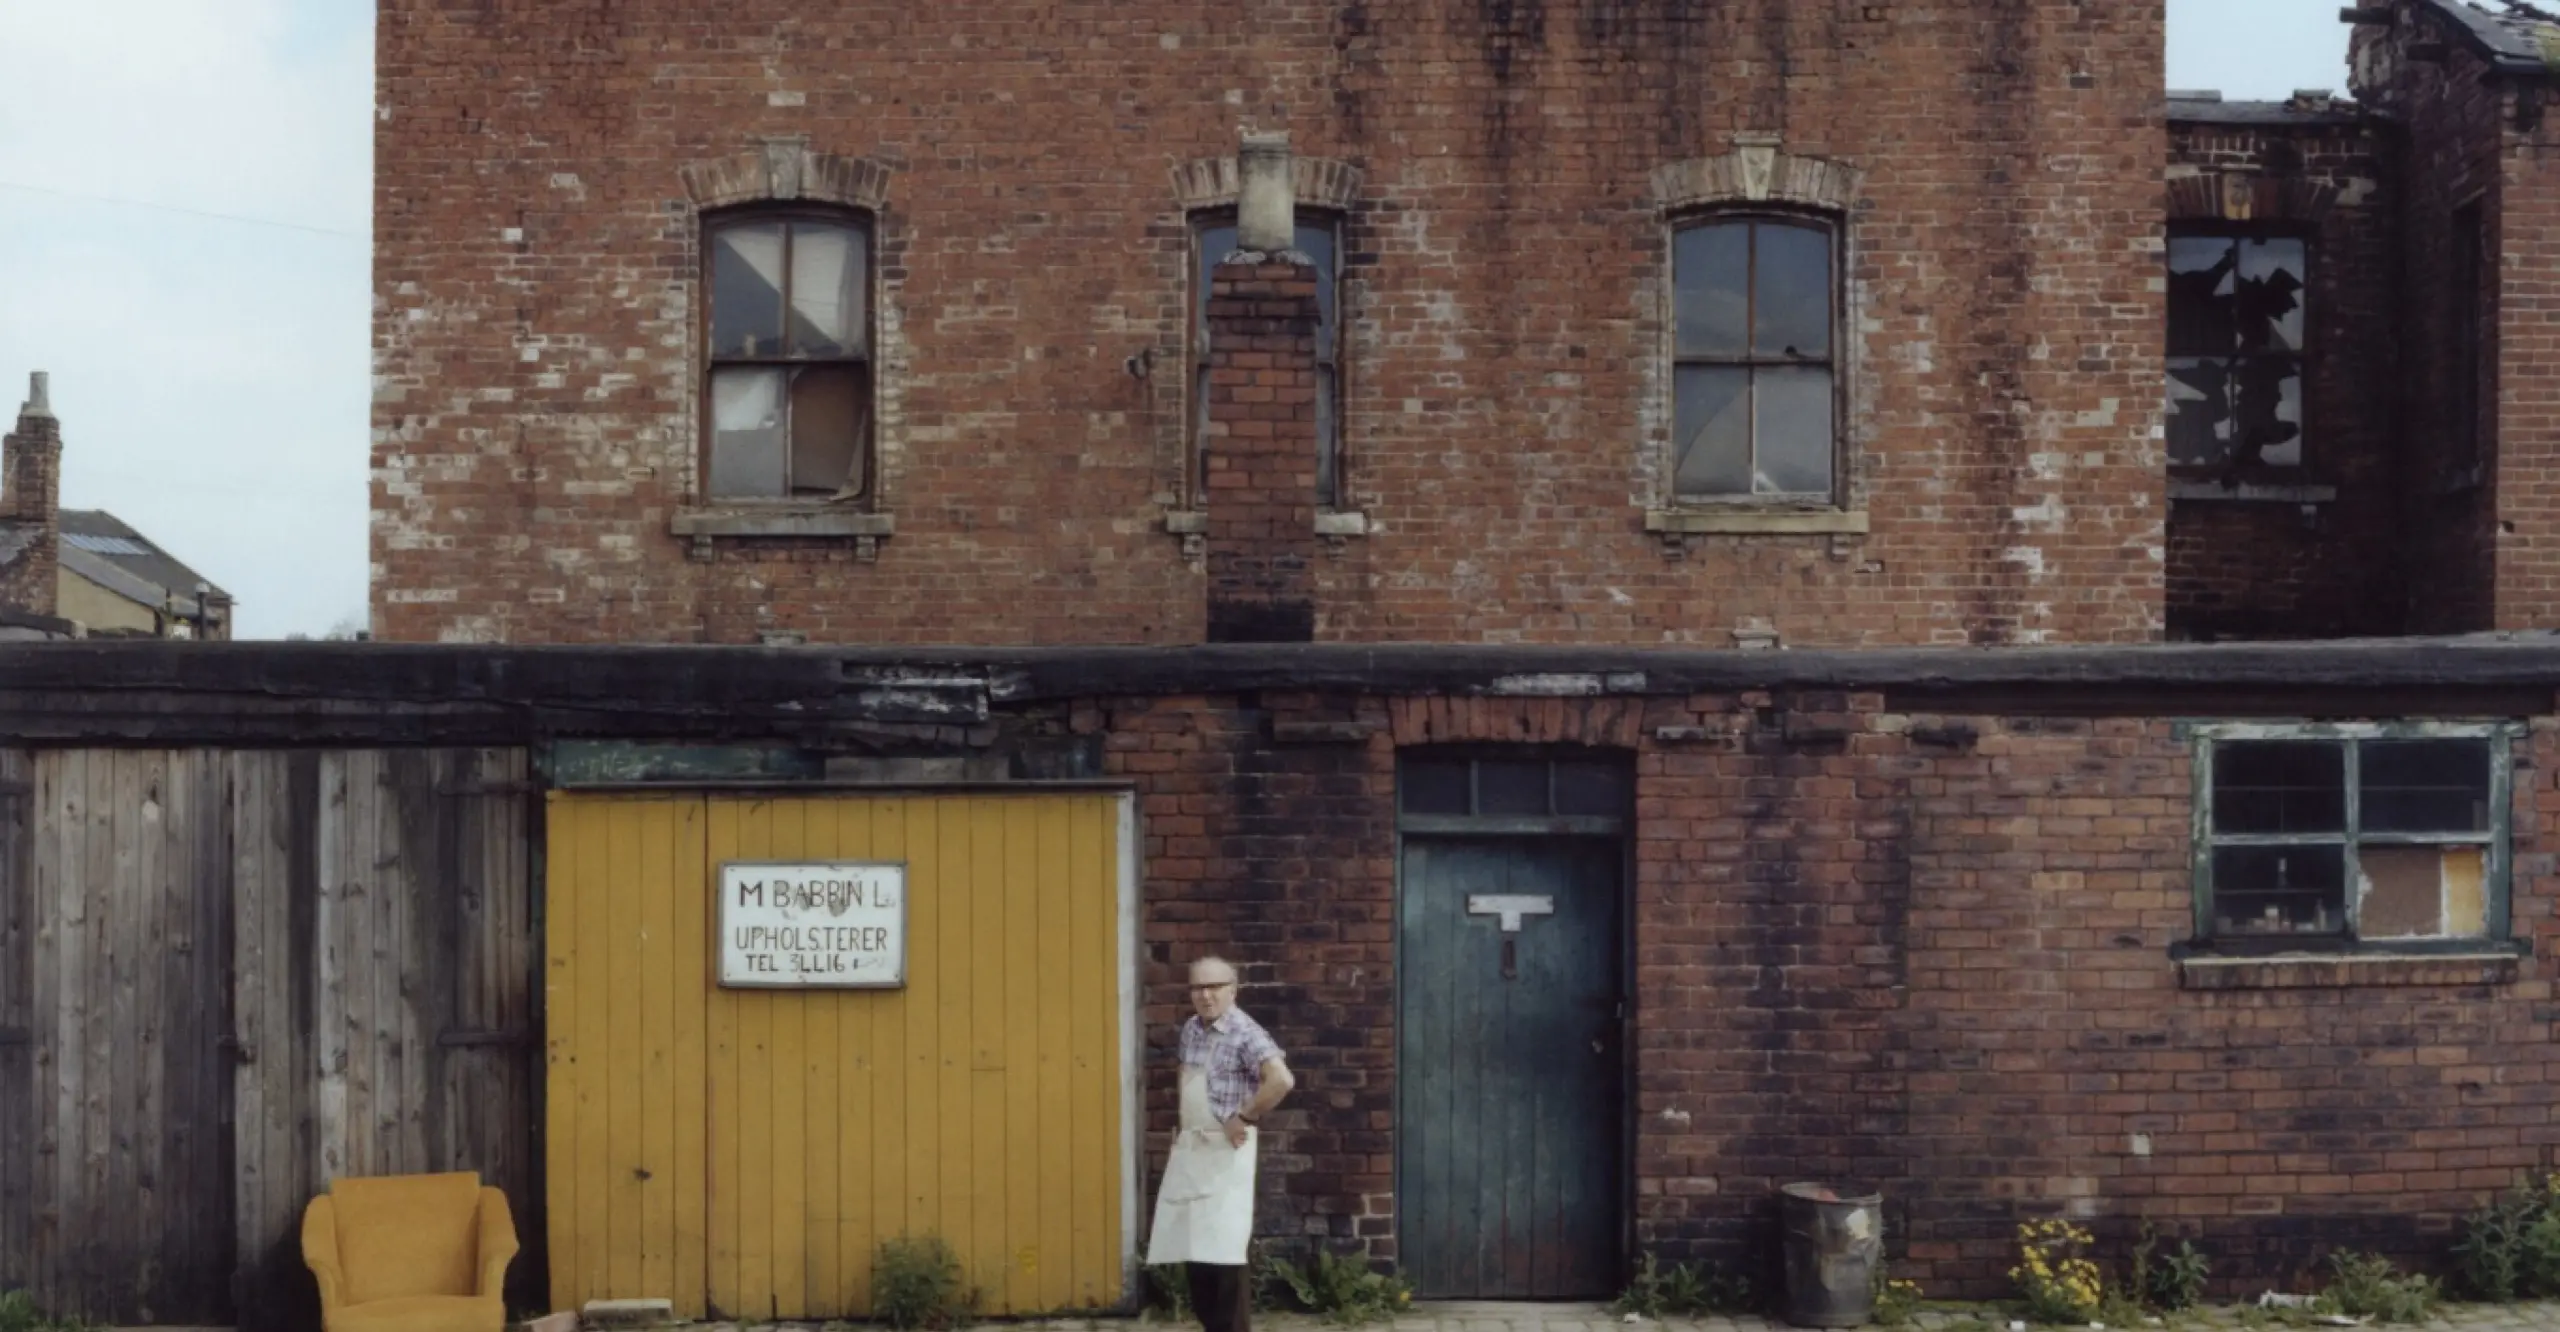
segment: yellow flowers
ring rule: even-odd
[[[2105,1293],[2097,1265],[2084,1255],[2093,1238],[2088,1231],[2062,1220],[2022,1222],[2018,1231],[2020,1262],[2007,1271],[2039,1323],[2087,1323],[2095,1317]]]

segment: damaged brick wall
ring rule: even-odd
[[[2398,634],[2408,614],[2400,541],[2402,412],[2408,376],[2400,353],[2398,211],[2393,146],[2386,127],[2339,103],[2288,106],[2289,123],[2212,120],[2213,107],[2181,103],[2170,120],[2170,228],[2180,231],[2301,237],[2309,246],[2300,464],[2295,466],[2173,465],[2168,533],[2167,626],[2171,639],[2280,639]]]
[[[60,533],[59,498],[62,440],[59,422],[46,403],[45,376],[40,372],[34,376],[30,399],[20,410],[13,431],[0,441],[0,606],[42,616],[54,616],[58,610]]]
[[[1206,322],[1210,345],[1207,413],[1203,449],[1208,639],[1213,642],[1304,642],[1313,640],[1316,485],[1318,458],[1316,343],[1319,318],[1316,273],[1303,263],[1220,264],[1214,272]]]
[[[1799,1178],[1877,1185],[1886,1195],[1898,1271],[1944,1297],[2002,1294],[2020,1219],[2069,1214],[2120,1254],[2145,1219],[2199,1240],[2226,1291],[2285,1283],[2343,1243],[2438,1267],[2457,1215],[2551,1156],[2556,1059],[2543,1037],[2560,809],[2560,724],[2544,718],[2517,750],[2513,922],[2527,950],[2513,980],[2485,984],[2478,963],[2397,963],[2370,984],[2279,967],[2185,988],[2170,949],[2192,933],[2190,743],[2171,721],[1898,713],[1874,695],[1752,693],[1674,698],[1161,698],[1080,705],[1076,725],[1106,735],[1109,772],[1138,784],[1146,860],[1145,1013],[1154,1075],[1184,1010],[1182,963],[1203,950],[1242,960],[1245,1004],[1280,1036],[1305,1082],[1265,1145],[1263,1234],[1395,1257],[1395,771],[1400,750],[1452,743],[1582,743],[1635,758],[1633,1233],[1667,1259],[1706,1256],[1774,1277],[1775,1188]],[[1151,1162],[1175,1120],[1169,1078],[1150,1076],[1147,1107]]]
[[[374,627],[387,640],[593,641],[1192,642],[1205,637],[1206,574],[1163,518],[1185,508],[1187,234],[1165,164],[1234,153],[1237,123],[1290,131],[1298,153],[1353,163],[1366,181],[1345,218],[1344,504],[1367,520],[1314,565],[1316,636],[1334,640],[1731,642],[1738,625],[1765,619],[1788,644],[2144,641],[2161,633],[2164,499],[2158,425],[2161,9],[2139,1],[1901,0],[1810,6],[1775,0],[1590,0],[1533,6],[1453,0],[1285,0],[1245,16],[1150,4],[727,6],[715,25],[673,0],[475,7],[389,0],[378,21]],[[697,498],[699,230],[686,180],[795,136],[810,154],[880,167],[876,506],[894,535],[686,539],[671,529]],[[1644,523],[1665,498],[1671,393],[1662,359],[1668,238],[1655,173],[1734,152],[1741,136],[1860,173],[1846,225],[1844,497],[1866,530],[1652,536]]]

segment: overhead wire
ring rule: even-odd
[[[147,201],[73,191],[0,179],[0,189],[78,201],[99,203],[339,238],[370,241],[371,237],[364,233],[240,214],[236,214]]]

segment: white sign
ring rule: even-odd
[[[903,987],[906,944],[905,866],[892,863],[779,863],[733,862],[720,866],[719,984],[730,987],[850,988]]]

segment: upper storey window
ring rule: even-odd
[[[874,401],[871,322],[872,244],[867,224],[854,215],[758,212],[717,219],[707,226],[709,308],[707,345],[707,493],[714,499],[853,499],[868,494]]]
[[[2295,467],[2303,463],[2303,385],[2309,245],[2299,237],[2185,233],[2169,240],[2168,445],[2171,464],[2222,467]]]
[[[1317,504],[1329,506],[1338,503],[1340,484],[1340,218],[1336,215],[1299,209],[1293,246],[1312,260],[1317,282],[1319,324],[1316,332]],[[1197,213],[1193,219],[1193,270],[1191,350],[1193,399],[1191,417],[1194,487],[1205,487],[1210,360],[1208,308],[1214,270],[1237,246],[1237,224],[1231,211]]]
[[[1835,500],[1838,453],[1835,328],[1839,299],[1836,229],[1823,220],[1794,216],[1709,217],[1678,226],[1674,234],[1674,473],[1676,497],[1683,500],[1792,500],[1829,504]]]

